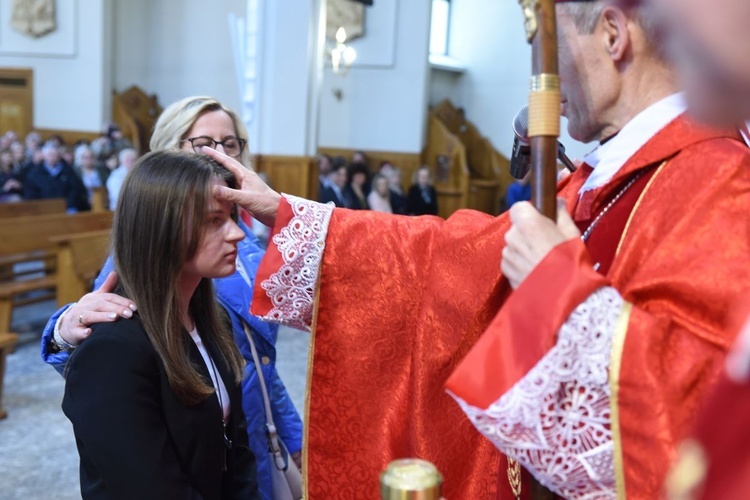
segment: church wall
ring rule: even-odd
[[[115,44],[114,85],[117,91],[122,91],[135,83],[148,93],[156,93],[161,104],[165,106],[179,99],[192,95],[212,95],[234,110],[241,109],[241,94],[233,50],[229,21],[230,14],[245,18],[247,0],[162,0],[155,2],[148,0],[115,1]]]
[[[110,36],[111,14],[108,0],[70,0],[57,0],[59,12],[57,35],[71,36],[72,49],[68,54],[66,46],[51,47],[46,53],[44,48],[41,53],[13,53],[13,47],[1,42],[0,66],[15,68],[32,68],[34,72],[34,115],[33,120],[35,128],[87,131],[99,131],[110,114],[111,100],[108,69],[111,45],[108,40]],[[12,4],[11,0],[1,0],[0,9],[6,13]],[[70,18],[66,15],[68,7],[74,9]],[[0,27],[0,33],[11,28],[4,25]],[[58,5],[65,1],[66,6]],[[44,44],[43,36],[39,43]]]
[[[379,0],[366,9],[365,39],[352,41],[352,46],[358,50],[358,60],[345,77],[333,74],[330,68],[326,68],[321,90],[321,109],[319,139],[318,144],[322,147],[356,150],[419,153],[424,144],[428,96],[428,74],[427,59],[431,2],[427,0]],[[395,29],[387,29],[392,22],[385,16],[376,15],[375,8],[395,17]],[[335,90],[341,91],[341,100],[334,95]],[[380,52],[391,50],[385,54]]]
[[[254,106],[255,113],[250,124],[250,138],[256,137],[257,147],[254,151],[266,155],[304,156],[310,154],[309,139],[309,127],[315,127],[312,110],[310,76],[316,61],[314,49],[316,22],[318,15],[317,2],[310,0],[303,2],[296,0],[261,0],[259,14],[260,59],[258,65],[259,86]]]
[[[454,103],[465,108],[467,118],[477,125],[480,131],[489,138],[495,147],[506,156],[510,155],[513,140],[512,121],[519,109],[528,102],[528,83],[531,69],[530,58],[531,50],[526,41],[521,11],[518,3],[493,0],[452,0],[449,45],[449,55],[466,66],[466,72],[460,77],[433,76],[431,87],[431,103],[440,98],[450,96]],[[592,148],[574,141],[569,137],[563,120],[561,139],[571,157],[580,158]]]

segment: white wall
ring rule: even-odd
[[[319,145],[325,147],[416,153],[420,152],[424,143],[429,71],[427,61],[431,0],[377,0],[372,7],[366,8],[366,20],[365,37],[361,42],[388,50],[390,40],[381,37],[395,36],[395,52],[391,58],[393,65],[374,64],[365,66],[355,64],[345,77],[333,74],[330,69],[326,70],[321,90]],[[395,7],[395,29],[392,34],[382,26],[371,26],[373,20],[383,19],[372,12],[376,9],[387,9],[391,1]],[[338,100],[334,95],[334,88],[342,91],[342,99]],[[354,41],[353,46],[357,49],[359,41]]]
[[[38,128],[86,131],[99,131],[110,115],[111,100],[109,62],[111,58],[111,46],[110,39],[111,13],[108,0],[77,0],[75,16],[75,53],[71,56],[52,56],[42,55],[16,56],[0,54],[0,67],[32,68],[34,72],[34,126]],[[1,5],[6,9],[10,2],[4,1]],[[68,25],[59,29],[71,29]],[[2,30],[9,29],[3,26]]]
[[[468,70],[460,77],[449,77],[433,70],[430,96],[432,105],[444,97],[450,97],[456,105],[465,108],[467,118],[477,125],[482,134],[488,137],[496,148],[508,157],[511,153],[513,136],[511,125],[518,110],[528,102],[528,84],[531,68],[530,58],[531,52],[530,47],[526,42],[521,10],[517,2],[492,0],[452,0],[449,45],[449,55],[464,64]],[[572,159],[581,157],[592,148],[572,140],[568,135],[563,120],[561,139]]]
[[[117,91],[122,91],[135,83],[148,93],[155,93],[163,106],[190,95],[211,95],[234,110],[241,110],[241,93],[238,83],[228,20],[229,14],[245,17],[246,0],[159,0],[115,0],[114,85]]]
[[[309,0],[263,0],[261,10],[261,42],[259,47],[262,52],[257,110],[258,123],[251,123],[251,128],[256,130],[259,137],[257,151],[263,154],[302,156],[308,154],[308,129],[314,118],[310,116],[310,94],[309,77],[311,68],[315,63],[315,54],[313,48],[315,36],[314,29],[318,13],[316,2]]]

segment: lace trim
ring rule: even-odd
[[[262,319],[299,329],[309,331],[312,320],[315,288],[325,247],[325,242],[334,204],[327,205],[285,194],[284,197],[290,205],[294,215],[287,225],[273,237],[273,242],[276,246],[284,262],[278,271],[262,282],[261,286],[271,301],[273,307]]]
[[[524,378],[486,410],[474,407],[453,395],[474,425],[504,453],[522,464],[545,486],[562,497],[580,499],[616,499],[613,437],[611,429],[610,391],[608,372],[613,335],[624,302],[615,289],[608,287],[598,290],[577,307],[560,330],[557,343]]]

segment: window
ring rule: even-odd
[[[430,41],[430,54],[448,55],[448,42],[450,18],[450,0],[432,0],[432,11]]]

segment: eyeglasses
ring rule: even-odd
[[[234,137],[228,137],[223,141],[216,141],[209,137],[205,136],[198,136],[200,137],[189,138],[181,140],[180,143],[190,142],[191,145],[194,152],[198,153],[202,153],[202,147],[209,147],[215,150],[218,145],[222,146],[225,154],[231,157],[239,157],[243,152],[247,142],[245,139]]]

